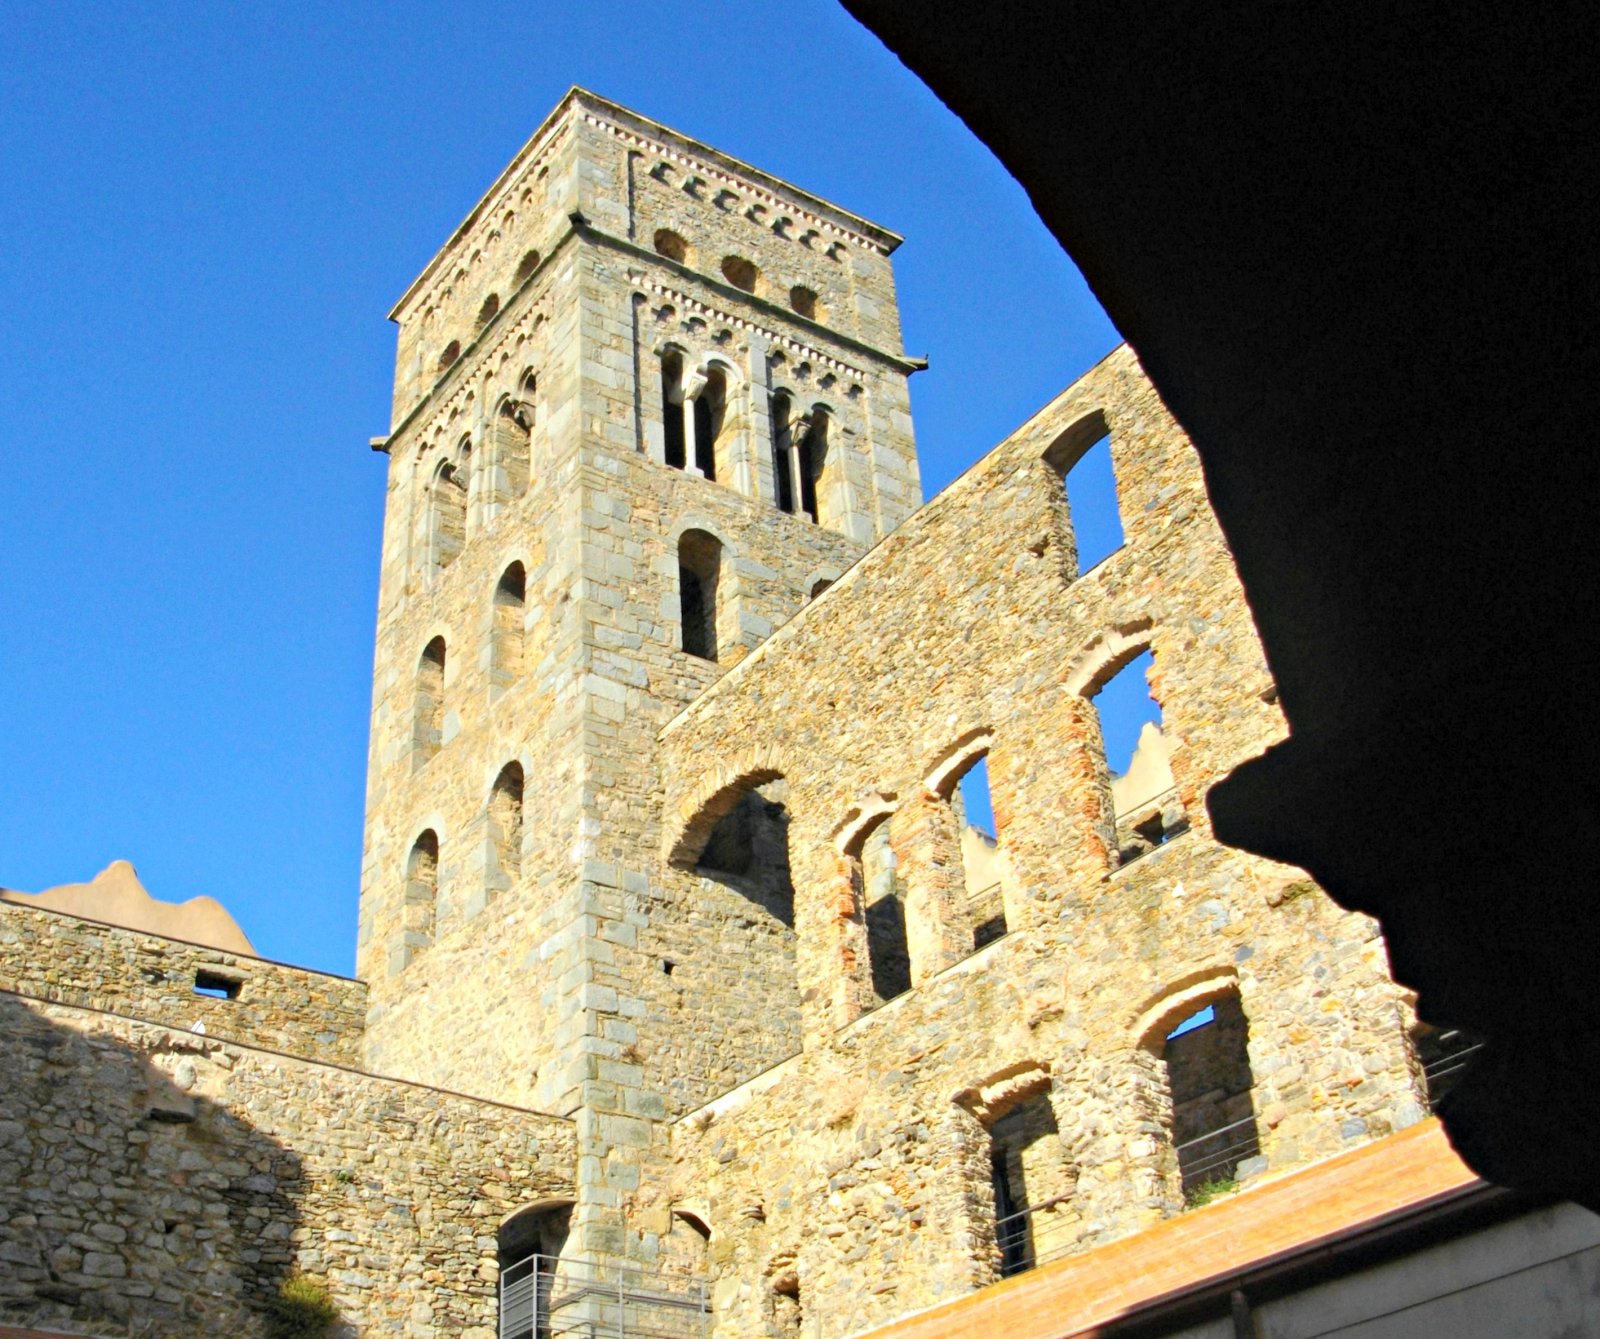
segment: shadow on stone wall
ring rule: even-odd
[[[202,1094],[209,1079],[232,1065],[226,1053],[203,1036],[187,1037],[106,1015],[82,1014],[84,1032],[45,1016],[14,995],[0,993],[0,1278],[0,1323],[64,1328],[138,1339],[194,1334],[253,1336],[268,1334],[266,1308],[291,1272],[302,1170],[299,1157]]]

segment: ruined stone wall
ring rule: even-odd
[[[1265,665],[1190,449],[1125,348],[1106,360],[847,573],[835,586],[692,704],[662,735],[663,857],[706,838],[705,816],[754,780],[782,774],[788,785],[805,1052],[671,1126],[671,1171],[657,1164],[639,1197],[641,1225],[673,1203],[701,1205],[711,1224],[721,1335],[763,1334],[775,1323],[773,1279],[794,1271],[803,1314],[849,1329],[967,1290],[993,1277],[995,1258],[988,1124],[1026,1089],[1050,1093],[1073,1199],[1053,1212],[1052,1239],[1068,1250],[1121,1236],[1182,1207],[1162,1044],[1169,1031],[1205,1003],[1237,990],[1246,1019],[1260,1154],[1239,1170],[1246,1183],[1383,1134],[1421,1116],[1400,1000],[1373,922],[1339,910],[1298,873],[1216,845],[1205,822],[1204,793],[1212,782],[1283,734]],[[1093,690],[1146,645],[1189,831],[1136,860],[1119,864]],[[969,756],[987,751],[1009,934],[975,954],[939,841],[959,842],[947,781]],[[1080,576],[1059,476],[1043,459],[1100,414],[1109,426],[1127,544]],[[888,825],[905,901],[914,989],[874,1010],[854,850],[872,822]]]
[[[572,1195],[573,1128],[562,1120],[253,1049],[221,1039],[2,993],[0,1011],[11,1052],[0,1112],[0,1321],[160,1339],[177,1334],[264,1335],[264,1306],[291,1274],[302,1273],[327,1287],[350,1333],[492,1338],[495,1314],[495,1232],[499,1222],[524,1204]]]
[[[362,982],[152,935],[46,910],[0,901],[0,989],[155,1022],[287,1053],[345,1065],[358,1063],[366,1008],[366,988]],[[237,984],[236,998],[221,998],[196,992],[197,983]]]

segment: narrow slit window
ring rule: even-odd
[[[726,416],[727,387],[725,374],[719,369],[713,368],[707,375],[705,384],[693,401],[694,441],[694,461],[696,469],[708,480],[715,480],[717,447],[723,428]]]
[[[683,396],[683,364],[681,356],[675,352],[670,352],[662,357],[661,366],[664,460],[668,467],[681,470],[687,465]]]
[[[679,540],[679,587],[682,649],[689,654],[710,661],[718,660],[717,629],[717,606],[722,544],[715,537],[701,530],[688,530]]]
[[[513,562],[505,570],[497,583],[492,602],[491,685],[499,690],[508,687],[520,677],[523,669],[526,604],[525,594],[526,574],[522,562]]]
[[[788,395],[780,394],[774,396],[771,403],[772,441],[772,461],[776,503],[781,512],[793,514],[795,503],[791,461],[793,443],[791,422],[791,403]]]
[[[418,663],[413,720],[413,762],[419,767],[438,752],[442,742],[444,709],[444,688],[446,657],[446,644],[442,636],[436,636],[425,646]]]

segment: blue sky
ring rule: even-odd
[[[0,885],[30,890],[89,877],[115,857],[131,858],[154,895],[174,902],[205,892],[226,903],[265,955],[347,973],[353,962],[383,467],[366,442],[386,431],[394,332],[383,316],[568,86],[579,82],[905,234],[896,265],[908,351],[932,359],[912,391],[929,496],[1113,347],[1117,336],[1016,185],[937,100],[831,0],[769,5],[580,4],[36,5],[0,0],[0,429],[6,444],[0,598]]]

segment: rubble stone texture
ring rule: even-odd
[[[327,1280],[358,1333],[478,1334],[491,1321],[496,1227],[517,1208],[572,1201],[572,1259],[706,1278],[718,1336],[845,1334],[981,1286],[1003,1257],[1081,1251],[1182,1211],[1195,1139],[1243,1120],[1244,1186],[1422,1118],[1422,1079],[1373,921],[1339,910],[1301,872],[1220,847],[1206,819],[1205,792],[1283,735],[1275,691],[1193,453],[1129,352],[1121,347],[922,508],[890,256],[899,239],[870,223],[581,90],[573,90],[399,303],[356,984],[230,959],[247,977],[204,1038],[182,989],[194,951],[6,908],[3,968],[59,1091],[19,1088],[1,1156],[28,1210],[6,1240],[29,1273],[7,1304],[27,1320],[123,1316],[130,1334],[168,1297],[174,1267],[227,1274],[207,1295],[238,1308],[286,1268]],[[1093,697],[1131,658],[1153,654],[1161,793],[1117,813]],[[124,1147],[228,1132],[187,1154],[207,1179],[172,1216],[210,1216],[220,1266],[149,1240],[156,1187]],[[1081,572],[1062,477],[1108,431],[1126,544]],[[154,1071],[179,1066],[206,1103],[186,1127],[142,1113]],[[986,762],[997,832],[968,827],[962,774]],[[1025,1246],[1006,1247],[997,1204],[1033,1204]],[[1173,1029],[1208,1004],[1219,1021],[1168,1045]]]

